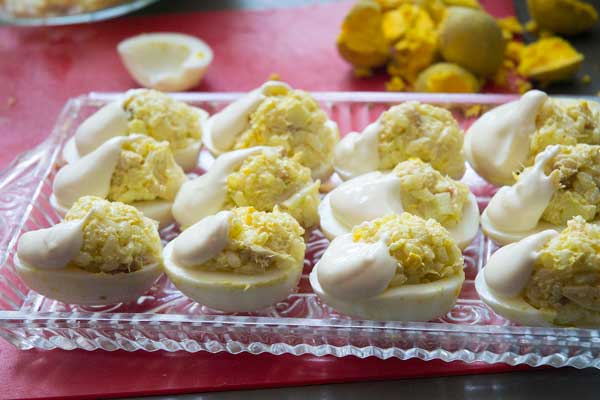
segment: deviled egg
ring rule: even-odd
[[[479,228],[479,209],[475,198],[466,185],[441,174],[430,165],[418,159],[414,158],[400,163],[390,172],[374,171],[346,181],[325,196],[319,207],[320,225],[326,237],[330,239],[350,232],[354,226],[392,213],[408,212],[426,219],[433,218],[442,224],[449,232],[460,248],[464,249],[475,237]]]
[[[177,33],[147,33],[134,36],[119,43],[117,50],[126,68],[133,78],[142,86],[163,91],[185,91],[199,84],[213,58],[213,53],[210,47],[203,41],[193,36]]]
[[[68,212],[64,221],[49,228],[27,232],[19,239],[15,263],[17,273],[30,288],[47,297],[71,304],[94,305],[113,304],[132,301],[148,291],[162,272],[162,247],[156,224],[133,207],[117,202],[111,202],[94,196],[86,196],[79,199]]]
[[[124,97],[107,104],[83,122],[77,129],[75,134],[66,144],[63,151],[63,158],[67,163],[71,163],[95,150],[106,141],[116,136],[124,136],[132,134],[141,134],[149,136],[159,141],[166,140],[170,146],[176,161],[186,172],[197,167],[198,157],[202,144],[202,136],[208,115],[204,110],[190,106],[158,91],[139,89],[127,92]]]
[[[576,216],[567,223],[567,227],[560,233],[553,230],[542,231],[500,249],[493,254],[484,268],[479,273],[475,281],[476,290],[483,301],[498,314],[521,325],[546,326],[600,327],[600,226],[588,223],[580,216]]]
[[[481,218],[482,231],[499,244],[511,243],[537,232],[549,229],[561,231],[572,216],[581,215],[587,221],[596,221],[600,212],[600,146],[596,145],[579,144],[574,146],[552,145],[537,155],[533,166],[526,168],[517,178],[515,185],[502,187],[490,201]]]
[[[294,90],[286,83],[275,81],[268,81],[258,88],[246,94],[209,119],[204,137],[204,143],[215,156],[228,151],[258,146],[280,146],[284,148],[287,156],[295,159],[311,169],[313,178],[324,180],[332,174],[333,149],[339,138],[337,124],[331,120],[309,93],[299,90]]]
[[[251,207],[243,207],[219,212],[196,223],[167,245],[164,251],[165,270],[174,285],[182,292],[195,301],[212,308],[228,312],[248,312],[260,310],[286,298],[297,285],[303,268],[305,245],[302,235],[304,231],[295,219],[286,213],[280,212],[277,208],[272,212],[260,212]]]
[[[348,134],[336,145],[334,153],[334,169],[345,180],[373,171],[388,171],[395,167],[398,163],[415,157],[429,163],[440,172],[455,179],[460,179],[465,171],[465,160],[462,154],[463,134],[452,114],[446,109],[413,101],[408,101],[383,112],[376,121],[365,128],[362,133],[352,132]]]
[[[515,181],[514,174],[526,166],[532,165],[537,154],[545,150],[547,146],[555,144],[564,145],[574,145],[580,143],[600,145],[600,103],[581,99],[549,98],[543,91],[533,90],[524,94],[520,99],[495,108],[485,113],[468,129],[464,144],[464,152],[467,159],[478,174],[488,181],[496,185],[512,185]]]
[[[167,141],[158,142],[150,137],[142,135],[132,135],[114,137],[103,143],[95,150],[72,163],[66,165],[57,172],[53,185],[53,193],[50,200],[57,212],[62,215],[82,196],[91,195],[133,205],[148,217],[159,221],[161,228],[172,222],[171,207],[176,194],[186,177],[180,166],[176,164]]]
[[[354,227],[351,233],[345,234],[334,239],[310,274],[310,282],[314,291],[322,301],[340,312],[359,318],[381,320],[427,321],[446,314],[454,305],[464,283],[463,258],[460,250],[446,229],[433,219],[426,220],[408,213],[388,215]]]
[[[271,211],[277,206],[281,211],[289,213],[306,229],[318,224],[319,218],[317,209],[320,201],[319,192],[320,181],[313,181],[310,170],[293,159],[285,157],[285,150],[280,147],[259,146],[228,152],[219,156],[205,174],[184,183],[176,196],[172,209],[176,221],[184,228],[220,211],[237,207],[251,206],[260,211]]]

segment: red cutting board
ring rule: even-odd
[[[229,11],[127,18],[90,25],[48,28],[0,27],[0,168],[5,167],[13,157],[43,140],[53,125],[60,110],[68,98],[92,91],[123,91],[135,86],[119,61],[115,47],[120,40],[135,34],[152,31],[177,31],[199,36],[214,48],[215,60],[204,81],[196,91],[245,91],[258,85],[274,72],[294,86],[313,91],[383,90],[384,75],[366,81],[354,78],[348,65],[339,58],[334,46],[339,23],[352,4],[345,2],[299,8],[262,11]],[[409,377],[495,372],[516,369],[505,365],[390,360],[302,356],[162,353],[31,351],[21,352],[0,339],[0,398],[86,398],[266,387]],[[481,2],[496,16],[512,15],[514,11],[511,0]]]

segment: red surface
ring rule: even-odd
[[[339,359],[333,357],[253,355],[247,354],[161,353],[94,352],[74,351],[31,351],[21,352],[0,343],[0,396],[8,398],[88,398],[159,394],[228,390],[248,388],[359,381],[431,376],[499,372],[524,368],[516,368],[503,365],[490,366],[482,364],[446,363],[442,361],[400,360],[358,359],[354,357]]]
[[[68,98],[91,91],[123,91],[135,85],[122,66],[115,51],[116,43],[129,36],[146,31],[178,31],[200,36],[214,48],[215,60],[204,81],[196,90],[205,91],[245,91],[258,85],[274,72],[293,85],[310,90],[383,90],[384,75],[368,80],[355,80],[348,65],[339,58],[333,44],[339,24],[351,3],[339,3],[301,8],[266,11],[230,11],[122,19],[90,25],[53,28],[0,28],[0,168],[4,167],[14,156],[41,141],[52,127],[58,113]],[[20,352],[0,339],[0,398],[85,397],[169,393],[379,379],[504,371],[513,368],[503,365],[493,365],[433,362],[346,358],[338,359],[333,357],[208,354],[125,353],[38,351]],[[497,17],[514,13],[511,0],[499,1],[482,1]]]
[[[355,79],[350,68],[338,55],[334,45],[340,22],[352,3],[345,2],[300,8],[263,11],[229,11],[131,18],[127,18],[87,25],[44,28],[22,28],[0,27],[0,168],[4,167],[15,155],[40,142],[49,132],[59,112],[68,98],[92,91],[124,91],[135,85],[123,67],[115,50],[119,41],[132,35],[150,31],[178,31],[202,37],[214,50],[215,59],[204,81],[194,90],[205,91],[244,91],[257,86],[275,72],[294,86],[310,90],[384,90],[385,74],[368,80]],[[500,16],[514,13],[511,0],[497,1],[483,1],[489,11]]]

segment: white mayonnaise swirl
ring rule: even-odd
[[[183,227],[189,226],[206,217],[221,211],[225,202],[227,193],[227,176],[232,173],[243,163],[245,159],[254,154],[264,151],[279,151],[278,148],[263,146],[258,146],[234,151],[225,153],[218,157],[206,173],[194,179],[184,182],[180,188],[173,204],[172,211],[175,220]]]
[[[205,139],[206,144],[212,152],[218,154],[229,150],[233,147],[236,137],[240,135],[248,126],[250,116],[268,96],[266,94],[270,88],[279,87],[291,90],[291,87],[285,83],[277,81],[268,81],[258,88],[246,94],[210,118],[207,125],[207,136]]]
[[[17,250],[17,255],[20,261],[32,268],[43,269],[61,269],[66,267],[68,263],[78,255],[81,249],[83,242],[83,227],[92,211],[85,218],[77,220],[59,223],[49,228],[26,232],[19,240]]]
[[[558,232],[551,230],[546,230],[527,237],[518,242],[503,247],[494,253],[483,270],[485,280],[488,287],[499,295],[509,298],[518,297],[521,293],[527,284],[533,271],[533,266],[539,255],[539,251],[549,240],[558,235]]]
[[[132,135],[130,136],[121,136],[110,139],[101,145],[94,151],[72,163],[66,165],[58,171],[53,184],[53,195],[58,205],[64,208],[68,208],[80,198],[85,195],[90,195],[105,198],[109,193],[112,176],[119,160],[123,143],[135,139],[141,135]]]
[[[402,202],[400,192],[400,178],[394,174],[385,174],[378,171],[375,171],[353,179],[340,185],[328,195],[331,208],[335,217],[349,229],[366,221],[369,221],[391,213],[395,213],[399,214],[403,212]]]
[[[128,131],[128,123],[130,116],[123,106],[123,98],[107,104],[101,108],[95,113],[84,121],[77,129],[74,138],[77,152],[80,157],[90,153],[96,149],[102,144],[113,137],[126,135]]]
[[[352,178],[371,171],[377,170],[379,166],[379,133],[381,128],[379,120],[365,127],[362,133],[352,132],[346,135],[336,146],[334,150],[334,158],[333,162],[336,172],[345,180]]]
[[[555,145],[547,148],[536,156],[535,163],[533,167],[523,172],[516,183],[512,186],[507,186],[500,189],[489,202],[485,212],[491,224],[497,229],[509,232],[521,232],[533,229],[537,226],[543,213],[547,207],[556,190],[551,178],[545,175],[544,169],[549,160],[557,154],[559,147]]]
[[[469,128],[465,141],[465,154],[478,174],[487,180],[498,185],[508,185],[514,182],[513,173],[521,168],[528,158],[530,149],[529,145],[530,137],[536,130],[536,117],[548,97],[545,93],[538,90],[533,90],[524,94],[520,99],[495,108],[487,112],[482,116]]]
[[[397,268],[397,260],[391,256],[387,247],[383,240],[376,243],[353,242],[351,233],[337,238],[332,242],[315,267],[319,283],[324,291],[337,298],[348,300],[355,300],[369,298],[379,295],[386,290],[394,276]]]
[[[174,241],[172,257],[173,261],[178,265],[185,268],[193,268],[215,257],[226,247],[229,242],[229,222],[231,215],[231,211],[222,211],[214,215],[210,216],[203,219],[182,232]]]

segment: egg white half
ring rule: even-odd
[[[552,322],[556,316],[556,312],[549,310],[541,310],[532,306],[520,297],[510,298],[500,295],[492,290],[486,283],[484,272],[482,269],[478,274],[475,280],[475,287],[478,294],[483,302],[499,315],[516,323],[527,326],[553,326]]]
[[[48,269],[39,269],[24,263],[15,254],[14,259],[16,271],[28,287],[45,296],[69,304],[92,305],[107,305],[130,302],[135,300],[148,291],[163,271],[161,263],[157,263],[145,266],[136,272],[111,274],[105,273],[93,273],[78,268]]]
[[[303,260],[293,267],[283,270],[274,270],[258,275],[248,275],[225,272],[195,270],[177,265],[173,260],[172,256],[174,244],[172,240],[164,249],[164,263],[166,273],[175,286],[185,295],[195,301],[211,308],[227,312],[251,312],[261,310],[287,298],[290,293],[297,287],[303,268]]]
[[[316,266],[310,274],[310,282],[313,290],[323,302],[340,312],[347,315],[363,319],[399,321],[428,321],[444,315],[452,309],[460,293],[464,279],[464,274],[462,270],[455,276],[429,283],[408,285],[404,285],[397,287],[389,288],[379,295],[371,298],[350,301],[337,298],[324,291],[318,280]]]

